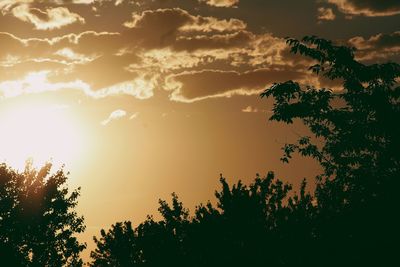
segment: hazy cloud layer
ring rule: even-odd
[[[200,1],[196,0],[140,1],[97,1],[83,0],[56,1],[6,0],[0,2],[1,18],[6,21],[15,20],[28,29],[24,34],[15,34],[11,29],[0,33],[0,93],[4,98],[47,91],[75,90],[95,99],[121,95],[147,100],[162,90],[167,90],[169,99],[174,101],[193,102],[210,98],[257,94],[273,82],[293,79],[317,85],[337,85],[308,75],[307,69],[312,63],[309,59],[290,53],[283,36],[278,37],[266,29],[253,29],[250,17],[246,19],[238,13],[237,17],[228,15],[240,8],[214,8],[238,6],[239,1]],[[374,35],[369,37],[356,35],[347,42],[358,48],[357,57],[365,62],[376,60],[397,60],[399,52],[399,32]],[[388,14],[397,8],[397,2],[378,4],[371,2],[330,0],[331,6],[311,10],[320,22],[320,27],[337,22],[335,12],[339,10],[349,15],[373,15]],[[115,8],[120,14],[103,25],[98,25],[107,14],[111,14]],[[47,31],[35,31],[36,35],[31,32],[32,25],[37,29]],[[339,9],[331,8],[333,3]]]

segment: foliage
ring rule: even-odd
[[[211,203],[198,206],[193,217],[189,217],[189,211],[183,207],[176,194],[172,194],[172,206],[161,199],[159,211],[162,217],[161,221],[156,221],[151,216],[132,231],[130,223],[118,223],[112,226],[108,233],[101,231],[101,240],[94,238],[98,248],[92,254],[93,261],[90,266],[189,266],[202,266],[219,264],[223,266],[240,264],[259,263],[265,248],[264,238],[275,238],[278,242],[280,234],[280,224],[288,211],[283,202],[292,187],[276,179],[270,172],[266,177],[257,176],[254,183],[247,187],[240,182],[231,188],[225,179],[221,177],[222,190],[216,192],[217,203],[215,208]],[[122,265],[115,263],[130,260],[130,264]],[[277,250],[271,243],[268,247]],[[121,226],[129,224],[129,228],[124,226],[121,231]],[[123,250],[127,253],[118,253]],[[293,206],[297,205],[292,202]]]
[[[121,223],[117,223],[111,226],[111,229],[106,233],[103,229],[101,232],[101,239],[93,238],[97,246],[96,250],[91,252],[91,256],[94,260],[93,266],[113,266],[117,267],[124,266],[135,266],[135,264],[138,260],[136,250],[137,252],[135,241],[137,237],[136,236],[132,227],[131,222],[125,222]]]
[[[7,266],[83,266],[79,254],[85,248],[84,244],[79,243],[74,234],[84,232],[83,217],[78,216],[75,209],[79,195],[79,189],[70,192],[66,186],[67,174],[61,169],[50,175],[51,164],[47,164],[39,170],[33,169],[32,164],[28,162],[23,172],[16,171],[4,164],[0,164],[0,257],[2,265]]]
[[[397,63],[376,64],[368,66],[358,62],[354,58],[354,48],[333,45],[330,41],[313,37],[305,37],[302,41],[287,39],[293,53],[298,53],[310,57],[318,63],[309,68],[315,73],[332,80],[340,80],[343,84],[343,88],[337,91],[309,86],[302,87],[298,83],[291,81],[275,84],[260,95],[264,97],[273,97],[275,101],[271,120],[292,123],[294,119],[300,119],[309,128],[316,138],[322,139],[321,147],[312,142],[312,137],[306,136],[301,137],[297,144],[289,144],[284,147],[285,155],[283,160],[287,162],[293,152],[298,152],[305,156],[310,156],[318,160],[324,168],[324,172],[321,178],[328,179],[332,178],[346,186],[353,186],[356,182],[362,191],[367,188],[354,178],[365,175],[392,177],[398,174],[400,161],[398,150],[400,146],[399,134],[400,130],[395,121],[400,115],[400,89],[395,81],[400,77],[400,67]]]
[[[277,83],[260,95],[264,97],[273,97],[275,101],[271,120],[291,123],[296,119],[301,120],[312,132],[314,136],[301,136],[297,143],[285,145],[283,161],[288,162],[292,153],[297,152],[304,156],[310,156],[318,160],[325,172],[318,176],[315,196],[318,207],[317,226],[315,233],[324,249],[329,248],[328,252],[319,249],[322,258],[336,252],[344,258],[335,261],[342,266],[345,258],[347,263],[362,264],[390,265],[394,257],[391,253],[394,245],[400,238],[394,218],[397,208],[397,191],[399,187],[400,169],[400,130],[397,121],[400,116],[400,88],[398,84],[400,76],[400,65],[391,62],[383,64],[364,65],[355,59],[355,49],[342,46],[337,46],[326,40],[311,36],[302,40],[288,39],[287,43],[291,46],[291,51],[309,57],[317,63],[309,69],[321,77],[340,82],[343,87],[335,91],[329,89],[304,86],[292,81]]]

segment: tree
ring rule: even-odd
[[[330,41],[313,37],[305,37],[302,41],[287,39],[293,53],[299,53],[314,59],[318,63],[310,67],[313,72],[332,80],[341,80],[343,84],[343,89],[335,92],[324,88],[318,89],[312,86],[301,87],[298,83],[291,81],[275,84],[260,95],[264,97],[273,97],[275,101],[271,120],[292,123],[294,119],[300,119],[311,131],[315,137],[323,140],[321,147],[313,143],[309,136],[301,137],[297,144],[289,144],[284,147],[285,155],[283,160],[287,161],[295,150],[305,156],[311,156],[318,160],[324,168],[324,172],[320,178],[327,180],[333,178],[346,184],[356,183],[360,190],[367,190],[368,184],[361,184],[368,181],[360,181],[354,178],[365,175],[376,177],[380,175],[382,181],[398,175],[400,160],[398,150],[400,146],[399,134],[400,130],[395,121],[400,114],[400,87],[396,87],[396,81],[400,76],[400,65],[393,63],[365,65],[354,59],[354,48],[333,45]]]
[[[283,243],[281,228],[289,210],[284,203],[291,186],[282,182],[274,177],[273,172],[264,177],[257,176],[253,184],[246,186],[240,181],[231,188],[224,178],[220,180],[222,189],[214,193],[217,199],[216,208],[210,203],[197,206],[194,217],[189,216],[189,212],[179,200],[176,194],[172,194],[172,200],[170,204],[163,200],[159,201],[159,211],[162,217],[158,222],[150,216],[133,230],[130,222],[118,223],[112,226],[108,232],[101,230],[101,239],[94,238],[97,248],[91,253],[92,261],[91,266],[212,266],[216,265],[225,266],[244,266],[249,264],[253,266],[263,263],[263,256],[266,250],[277,252],[271,253],[270,262],[279,263],[285,247],[287,239]]]
[[[79,195],[79,189],[69,192],[66,182],[68,173],[64,172],[63,168],[50,175],[51,163],[46,164],[39,170],[33,169],[32,164],[28,162],[23,172],[16,171],[4,164],[0,164],[0,259],[1,265],[10,266],[83,266],[79,253],[85,248],[85,244],[79,242],[74,234],[83,232],[85,228],[83,217],[78,216],[75,209]]]
[[[131,224],[131,222],[118,222],[110,227],[112,228],[106,233],[102,228],[100,240],[94,237],[94,241],[97,247],[94,251],[91,252],[91,257],[94,261],[89,266],[102,267],[114,267],[135,266],[139,265],[140,257],[136,242],[137,238]]]
[[[231,186],[227,183],[226,179],[220,176],[221,190],[215,192],[216,200],[216,208],[210,204],[197,206],[190,230],[189,239],[192,245],[189,253],[195,256],[192,261],[195,266],[208,266],[212,265],[227,266],[261,266],[266,263],[264,256],[268,256],[268,263],[272,265],[279,265],[283,253],[286,249],[287,242],[281,242],[284,235],[281,231],[289,210],[284,203],[292,187],[276,178],[271,171],[265,176],[256,175],[254,182],[249,185],[244,185],[241,181]]]
[[[400,88],[397,83],[400,76],[400,65],[392,63],[365,65],[355,59],[355,49],[343,46],[337,46],[326,40],[311,36],[300,40],[288,39],[287,43],[291,46],[291,51],[309,57],[317,63],[309,68],[315,74],[342,83],[342,89],[337,91],[311,86],[302,86],[292,81],[277,83],[262,93],[261,97],[273,97],[275,101],[271,120],[292,123],[294,119],[300,119],[312,132],[314,136],[303,136],[294,144],[285,144],[283,161],[288,162],[294,152],[313,157],[320,163],[325,171],[317,177],[316,201],[319,213],[318,220],[319,227],[316,231],[319,240],[325,240],[325,248],[328,253],[340,252],[343,257],[336,262],[343,264],[342,260],[359,264],[363,262],[370,264],[374,261],[378,265],[390,263],[394,259],[390,252],[394,250],[392,245],[399,241],[398,220],[392,220],[398,206],[397,191],[399,187],[400,169],[400,130],[397,121],[400,116]],[[327,255],[321,251],[320,255]]]

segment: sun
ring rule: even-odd
[[[4,162],[13,167],[19,169],[24,168],[26,160],[30,159],[33,160],[35,166],[39,166],[50,160],[55,165],[65,164],[67,167],[77,161],[82,154],[84,142],[84,134],[77,120],[73,118],[68,106],[38,103],[25,104],[21,104],[7,107],[7,110],[0,110],[0,162]]]

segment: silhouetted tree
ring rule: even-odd
[[[271,120],[292,123],[294,119],[300,119],[312,132],[314,136],[303,136],[294,144],[285,144],[283,161],[288,162],[293,152],[312,157],[319,161],[325,171],[317,177],[316,202],[318,206],[318,229],[314,232],[319,240],[326,240],[317,252],[324,257],[336,254],[331,264],[370,264],[383,265],[391,263],[394,258],[394,246],[399,240],[397,213],[398,207],[397,191],[399,187],[400,169],[400,128],[397,121],[400,116],[400,88],[397,83],[400,76],[400,65],[392,63],[365,65],[355,60],[354,55],[355,49],[343,46],[337,46],[326,40],[311,36],[300,41],[288,38],[287,42],[291,47],[291,51],[309,57],[317,63],[309,68],[316,74],[342,84],[342,88],[335,91],[329,89],[304,86],[292,81],[275,84],[260,95],[264,97],[273,97],[275,101]]]
[[[186,254],[187,228],[189,224],[189,212],[179,200],[177,195],[173,192],[172,197],[172,205],[170,206],[166,201],[162,200],[159,201],[160,206],[158,210],[162,216],[162,220],[156,222],[150,215],[147,220],[138,226],[137,230],[140,241],[141,250],[143,254],[143,261],[146,266],[158,266],[162,265],[175,266],[184,266],[187,264],[185,258]]]
[[[120,222],[111,226],[111,229],[107,233],[103,230],[101,230],[101,239],[93,238],[97,247],[91,254],[93,261],[89,266],[102,267],[111,267],[136,266],[140,261],[140,255],[137,248],[135,232],[132,228],[131,222]]]
[[[172,194],[172,205],[161,199],[159,211],[162,217],[161,221],[156,221],[150,216],[136,228],[132,231],[130,222],[118,223],[112,226],[108,233],[102,230],[100,240],[94,237],[97,247],[91,254],[92,260],[91,266],[211,266],[218,264],[224,266],[238,266],[259,264],[264,262],[265,249],[278,252],[285,244],[281,243],[281,223],[287,216],[288,209],[284,203],[291,186],[282,182],[274,177],[273,173],[269,173],[266,177],[257,176],[254,183],[249,186],[243,185],[240,181],[231,188],[225,179],[221,177],[222,190],[216,192],[217,203],[216,207],[209,203],[197,207],[193,217],[189,217],[189,212],[178,199],[177,194]],[[279,263],[279,255],[284,254],[280,252],[271,258]],[[269,244],[265,244],[265,240],[270,240]]]
[[[266,251],[269,251],[268,255],[270,264],[278,263],[281,252],[286,244],[280,243],[282,222],[286,218],[288,210],[284,202],[292,187],[275,178],[274,174],[270,172],[264,177],[257,175],[254,182],[247,187],[240,181],[231,188],[224,178],[219,179],[223,188],[215,193],[217,201],[215,209],[210,203],[197,207],[191,226],[190,240],[192,243],[191,254],[195,255],[199,253],[193,262],[194,266],[209,266],[215,264],[222,266],[257,266],[265,262]]]
[[[51,164],[47,164],[39,170],[34,169],[31,163],[27,163],[25,170],[21,172],[16,171],[4,164],[0,164],[0,266],[83,266],[79,254],[86,246],[78,241],[74,234],[84,232],[83,217],[79,217],[75,210],[79,193],[79,189],[69,192],[66,184],[67,175],[62,168],[50,175]]]

